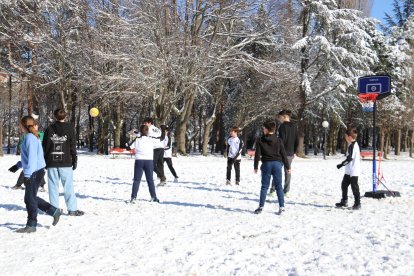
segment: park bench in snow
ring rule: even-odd
[[[371,158],[373,157],[373,153],[372,150],[362,150],[360,153],[361,158],[363,159],[367,158]],[[377,159],[383,157],[383,152],[379,151],[377,151]]]
[[[251,149],[247,150],[247,155],[249,159],[254,158],[255,154],[255,150],[254,149]]]
[[[116,154],[117,155],[130,155],[131,159],[132,157],[135,153],[134,149],[129,150],[121,148],[111,148],[110,150],[110,154],[112,154],[114,158]]]

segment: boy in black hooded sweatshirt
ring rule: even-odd
[[[275,132],[276,126],[274,122],[265,122],[263,125],[263,136],[257,139],[256,144],[256,149],[254,161],[254,173],[257,173],[260,158],[262,162],[261,168],[262,176],[259,208],[254,211],[257,214],[261,213],[266,199],[266,194],[270,184],[271,175],[275,182],[277,195],[279,204],[279,216],[284,210],[284,196],[282,184],[282,168],[284,165],[288,173],[292,172],[287,157],[282,140],[276,136]]]
[[[56,122],[52,124],[46,129],[42,143],[47,168],[49,195],[50,203],[57,208],[59,207],[59,182],[61,182],[64,189],[64,196],[69,216],[81,216],[85,213],[77,208],[77,200],[73,184],[73,172],[77,167],[77,161],[76,142],[73,125],[65,121],[67,115],[64,109],[56,109],[54,112]]]

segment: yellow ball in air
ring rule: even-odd
[[[90,116],[93,117],[97,117],[99,115],[99,111],[98,108],[93,107],[93,109],[92,107],[89,111]]]

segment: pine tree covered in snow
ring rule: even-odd
[[[303,144],[305,121],[315,115],[311,106],[318,103],[322,97],[326,100],[326,107],[335,111],[341,108],[341,97],[346,96],[348,88],[355,87],[357,77],[370,74],[374,64],[378,61],[378,57],[372,46],[373,42],[368,31],[375,28],[375,23],[372,19],[363,17],[360,11],[345,9],[339,9],[335,0],[322,0],[314,1],[305,0],[301,1],[303,8],[301,16],[302,32],[302,38],[292,46],[302,54],[299,66],[301,81],[299,85],[300,105],[298,112],[299,122],[299,133]]]

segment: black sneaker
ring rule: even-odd
[[[160,203],[159,199],[157,198],[151,198],[150,202],[153,202]]]
[[[68,211],[68,215],[71,216],[81,216],[85,214],[83,211],[77,210],[75,211]]]
[[[59,221],[61,214],[62,216],[63,210],[58,208],[59,209],[56,209],[55,213],[52,215],[53,219],[52,225],[55,226]]]
[[[262,212],[263,208],[261,207],[257,208],[254,212],[256,214],[260,214]]]
[[[341,200],[340,202],[335,204],[335,206],[339,208],[345,207],[349,206],[348,205],[346,200]]]
[[[19,233],[32,233],[36,232],[36,227],[26,226],[23,228],[18,229],[14,232]]]
[[[361,204],[360,203],[358,204],[356,203],[352,206],[352,210],[360,210],[361,208]]]

